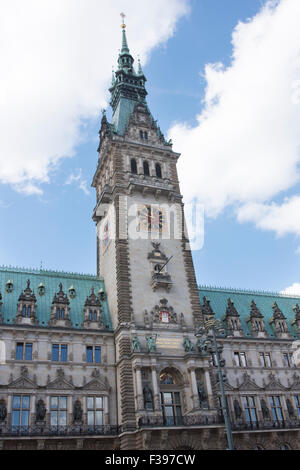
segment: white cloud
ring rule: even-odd
[[[129,46],[135,55],[139,53],[143,63],[153,47],[166,41],[174,32],[177,20],[188,11],[188,0],[129,0],[60,0],[2,0],[0,7],[0,47],[1,69],[0,106],[0,182],[11,184],[14,188],[27,194],[42,193],[39,184],[49,181],[49,173],[61,158],[73,155],[81,137],[80,126],[82,120],[99,116],[101,107],[106,106],[107,94],[112,65],[117,62],[117,52],[121,45],[120,12],[125,9],[127,18]]]
[[[69,185],[75,182],[76,183],[78,184],[79,189],[80,189],[87,195],[91,194],[90,193],[87,186],[87,182],[84,178],[83,180],[82,171],[82,169],[79,169],[77,173],[72,173],[69,177],[65,183],[65,185]]]
[[[300,283],[294,283],[294,284],[282,291],[281,294],[289,295],[294,296],[292,295],[300,296]]]
[[[182,191],[186,201],[195,199],[204,204],[208,216],[215,217],[228,206],[233,206],[240,221],[253,221],[261,228],[275,231],[280,235],[287,233],[300,234],[300,222],[299,218],[300,196],[289,197],[281,206],[272,203],[275,196],[291,188],[300,181],[299,165],[300,159],[300,30],[299,26],[300,0],[269,1],[255,17],[237,25],[232,36],[233,53],[231,65],[227,68],[220,64],[208,64],[205,69],[206,89],[202,112],[198,117],[198,126],[191,127],[184,123],[175,123],[168,134],[175,144],[175,149],[183,153],[179,163],[179,173]]]
[[[237,210],[237,215],[239,222],[254,222],[258,228],[265,230],[270,230],[275,232],[279,236],[290,234],[300,235],[300,196],[294,196],[290,198],[286,198],[282,204],[270,203],[272,204],[248,203]]]

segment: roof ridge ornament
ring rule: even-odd
[[[126,29],[126,27],[125,20],[126,16],[122,11],[120,15],[122,19],[122,23],[121,27],[122,29]]]

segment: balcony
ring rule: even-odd
[[[102,426],[91,426],[85,425],[79,426],[75,425],[71,426],[47,426],[37,425],[35,426],[20,426],[0,427],[0,437],[43,437],[41,436],[50,437],[67,437],[90,436],[116,436],[120,434],[121,430],[119,426],[106,425]]]
[[[300,420],[279,420],[275,421],[271,420],[265,421],[259,421],[250,423],[248,422],[236,423],[232,423],[232,431],[238,432],[249,431],[271,430],[290,429],[295,429],[300,428]]]
[[[216,425],[218,426],[223,425],[224,422],[221,416],[211,415],[213,416],[189,415],[188,416],[176,417],[167,417],[163,416],[155,417],[145,416],[140,418],[139,423],[139,428],[172,427],[196,427],[203,426],[203,427]]]

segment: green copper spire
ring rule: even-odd
[[[144,75],[143,72],[141,65],[140,58],[138,58],[138,76],[142,76]]]
[[[111,94],[111,104],[113,111],[112,124],[113,128],[118,135],[123,135],[127,127],[130,117],[133,112],[136,105],[140,103],[146,105],[146,100],[147,92],[145,88],[146,77],[144,76],[140,62],[139,64],[138,75],[133,68],[134,59],[130,53],[126,35],[126,26],[124,22],[125,15],[122,12],[121,16],[123,20],[122,26],[122,47],[118,59],[118,69],[114,74],[110,90]]]

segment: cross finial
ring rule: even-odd
[[[120,15],[122,19],[122,23],[121,27],[124,29],[126,28],[125,21],[125,19],[126,15],[122,12]]]

